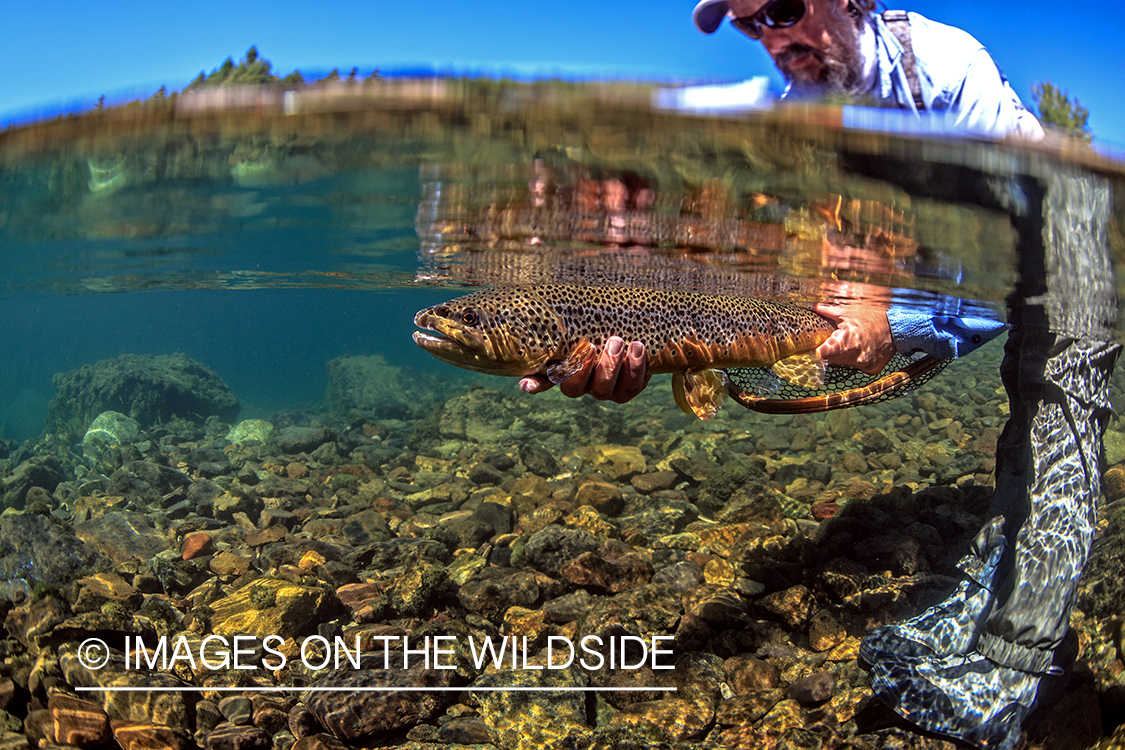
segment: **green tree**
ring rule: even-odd
[[[271,73],[271,62],[260,56],[256,46],[251,46],[242,60],[236,65],[230,56],[225,60],[220,67],[205,76],[202,72],[187,88],[229,84],[242,84],[275,83],[280,79]]]
[[[1072,102],[1066,92],[1045,81],[1031,86],[1032,97],[1037,107],[1042,124],[1067,136],[1089,143],[1093,139],[1087,125],[1089,111],[1081,106],[1077,98]]]

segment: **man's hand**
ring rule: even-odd
[[[623,339],[615,336],[610,338],[598,359],[591,358],[580,371],[560,384],[560,390],[564,395],[574,398],[589,394],[600,400],[609,400],[619,403],[629,401],[641,392],[647,384],[649,376],[646,370],[645,346],[640,342],[632,342],[627,348]],[[521,389],[529,393],[540,393],[554,386],[544,375],[532,375],[520,380]]]
[[[837,330],[815,350],[816,356],[827,361],[832,365],[852,367],[868,374],[877,374],[888,364],[897,351],[893,341],[885,309],[858,305],[834,306],[818,304],[814,310],[837,325]]]

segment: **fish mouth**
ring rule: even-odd
[[[473,353],[470,349],[458,341],[435,331],[415,331],[412,338],[420,347],[433,354],[444,353],[454,353],[458,354]]]
[[[430,308],[417,313],[414,319],[414,324],[423,330],[413,332],[414,341],[422,348],[441,359],[449,357],[479,357],[482,349],[479,338],[459,327],[447,318],[437,315]]]
[[[476,332],[463,328],[448,318],[437,315],[429,308],[416,314],[414,324],[423,330],[415,331],[412,336],[416,344],[439,360],[465,369],[494,375],[521,376],[530,373],[526,362],[509,362],[496,355]]]

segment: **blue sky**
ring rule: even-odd
[[[202,70],[211,71],[228,55],[238,59],[253,43],[280,73],[340,70],[424,66],[465,72],[567,74],[732,80],[768,73],[778,89],[781,82],[763,49],[726,26],[713,36],[701,35],[689,21],[693,0],[651,0],[647,3],[583,0],[560,2],[415,2],[411,0],[316,4],[277,0],[271,3],[197,1],[192,3],[48,0],[37,3],[7,3],[0,27],[0,123],[95,102],[102,93],[111,99],[150,94],[163,84],[172,89],[183,87]],[[1077,6],[1031,0],[950,1],[914,0],[890,6],[907,9],[970,31],[990,50],[1027,104],[1035,81],[1050,80],[1091,110],[1089,123],[1097,142],[1120,154],[1125,151],[1125,6],[1106,0],[1090,0]]]

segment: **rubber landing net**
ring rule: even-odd
[[[920,353],[911,356],[896,354],[884,369],[872,376],[854,368],[827,366],[824,385],[820,387],[804,387],[789,382],[779,377],[767,368],[731,368],[727,370],[729,395],[745,407],[758,412],[778,414],[812,413],[881,402],[902,396],[919,388],[941,371],[950,360]]]

